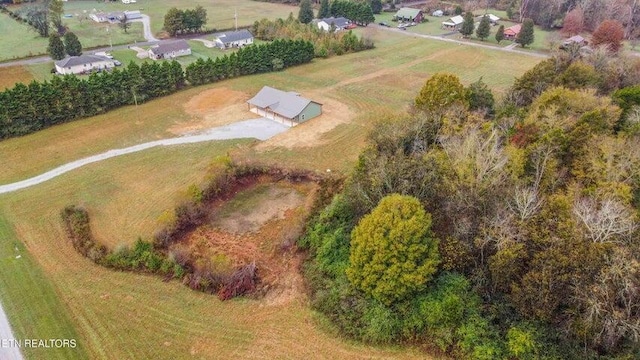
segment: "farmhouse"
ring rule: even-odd
[[[515,25],[505,29],[504,31],[504,35],[505,39],[510,40],[515,40],[521,30],[521,24],[517,24]]]
[[[142,18],[142,14],[138,10],[134,11],[125,11],[123,12],[119,11],[107,13],[102,12],[98,12],[90,14],[89,17],[96,22],[101,23],[105,22],[109,22],[113,23],[121,21],[125,16],[129,20],[139,19]]]
[[[409,21],[419,23],[423,21],[424,15],[422,10],[413,8],[402,8],[398,10],[394,16],[394,19],[400,21]]]
[[[459,30],[461,26],[464,22],[464,19],[460,14],[449,19],[448,21],[442,22],[442,28],[445,29],[455,31],[455,30]]]
[[[290,126],[294,126],[318,116],[322,114],[322,104],[302,97],[298,93],[282,91],[265,85],[254,97],[247,101],[250,111],[264,117],[278,121]]]
[[[65,75],[68,74],[79,74],[94,71],[98,71],[113,68],[115,65],[115,61],[105,56],[93,55],[83,55],[79,56],[72,56],[55,62],[56,73]]]
[[[215,34],[215,39],[216,47],[223,49],[231,48],[236,47],[241,47],[252,44],[254,40],[253,36],[250,31],[246,30],[233,31]]]
[[[561,48],[565,48],[567,47],[575,44],[580,46],[584,46],[588,45],[588,41],[583,37],[579,35],[575,35],[565,40],[562,44]]]
[[[191,49],[187,41],[183,40],[178,40],[176,41],[168,42],[153,46],[149,50],[149,57],[154,60],[163,59],[169,59],[181,56],[191,55]]]
[[[316,23],[319,29],[326,31],[330,31],[332,25],[333,27],[334,25],[335,31],[340,31],[346,29],[351,23],[351,21],[343,17],[331,17],[329,18],[319,19],[315,20]]]

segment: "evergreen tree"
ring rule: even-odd
[[[72,32],[67,32],[64,36],[64,45],[66,53],[71,56],[80,56],[82,53],[82,46],[77,36]]]
[[[305,24],[309,23],[313,20],[314,16],[312,6],[310,0],[302,0],[300,4],[300,11],[299,9],[298,19],[301,23]]]
[[[489,17],[485,15],[486,16],[483,16],[481,21],[476,31],[476,36],[483,41],[484,41],[484,39],[488,38],[490,34],[490,22]]]
[[[374,14],[380,14],[383,8],[381,0],[371,0],[370,3],[371,8]]]
[[[498,43],[499,44],[503,39],[504,41],[504,25],[500,25],[495,35],[495,38]]]
[[[321,19],[322,18],[327,18],[331,16],[331,12],[329,2],[329,0],[321,0],[320,7],[318,13],[317,18]]]
[[[457,5],[454,10],[454,14],[457,15],[461,15],[463,12],[463,10],[461,6],[459,5]]]
[[[49,38],[49,44],[47,50],[50,56],[54,60],[62,60],[65,56],[65,52],[64,45],[62,41],[59,36],[55,34],[51,34]]]
[[[532,19],[524,19],[521,30],[517,36],[515,42],[519,44],[524,47],[533,43],[534,39],[534,23]]]
[[[464,21],[460,30],[460,33],[466,38],[473,34],[475,27],[474,18],[472,13],[470,12],[466,12],[464,17]]]

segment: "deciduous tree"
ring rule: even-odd
[[[431,77],[424,85],[415,100],[415,107],[421,110],[434,111],[442,110],[456,103],[466,104],[466,91],[463,86],[458,77],[452,74],[444,73],[438,73]]]
[[[563,22],[562,33],[566,35],[571,36],[579,34],[584,30],[584,13],[581,7],[577,7],[567,13],[565,17]]]
[[[619,21],[615,20],[604,20],[598,27],[594,32],[592,36],[592,45],[597,46],[602,45],[607,47],[611,51],[618,52],[622,45],[622,41],[624,37],[624,30],[622,25]]]
[[[436,271],[439,263],[438,244],[431,231],[431,217],[416,198],[394,194],[383,198],[375,209],[361,220],[353,231],[351,238],[350,264],[346,271],[349,279],[355,287],[388,306],[424,288]]]

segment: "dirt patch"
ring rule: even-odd
[[[210,267],[222,271],[255,262],[260,280],[256,294],[265,296],[261,299],[261,306],[270,306],[283,305],[304,297],[304,282],[299,270],[304,256],[296,250],[295,241],[302,233],[306,219],[308,218],[318,185],[311,182],[292,182],[283,180],[271,184],[269,177],[263,177],[237,193],[232,197],[211,204],[211,215],[207,225],[202,226],[185,236],[178,242],[170,246],[170,250],[176,252],[188,252],[197,264],[205,264]]]
[[[284,147],[289,149],[298,148],[314,147],[325,144],[326,140],[323,139],[323,135],[337,127],[338,125],[348,123],[352,120],[354,113],[350,110],[348,106],[334,99],[324,96],[318,92],[305,92],[304,96],[319,102],[323,104],[322,115],[318,117],[296,126],[289,130],[257,145],[256,150],[261,151],[268,150],[277,147]]]
[[[256,118],[256,115],[249,112],[245,101],[249,99],[249,95],[239,91],[235,91],[227,88],[215,88],[206,90],[193,97],[183,105],[186,112],[193,116],[193,121],[179,124],[169,128],[169,131],[176,134],[182,134],[223,125],[238,121]]]

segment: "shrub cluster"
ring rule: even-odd
[[[301,39],[313,43],[315,47],[314,50],[316,57],[326,57],[370,49],[374,47],[373,41],[367,38],[359,38],[350,31],[328,32],[320,29],[314,24],[304,24],[290,16],[286,21],[281,19],[273,20],[263,19],[254,23],[253,28],[253,34],[259,39],[267,41],[271,41],[277,39]]]
[[[67,234],[76,250],[86,257],[97,263],[102,263],[108,251],[103,245],[97,243],[93,237],[90,229],[88,212],[84,208],[73,206],[67,206],[62,210],[61,214]]]
[[[193,85],[205,84],[239,76],[281,70],[288,67],[310,62],[314,56],[314,48],[311,42],[299,40],[277,40],[268,44],[252,45],[242,48],[235,52],[215,59],[208,58],[206,61],[201,58],[186,67],[186,79]]]

